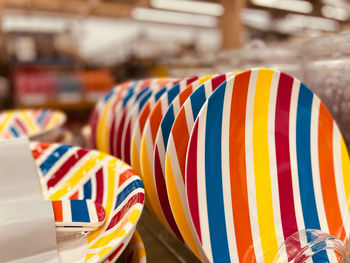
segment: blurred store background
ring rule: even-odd
[[[81,143],[80,127],[88,120],[90,111],[98,99],[117,83],[127,80],[154,76],[179,78],[187,76],[238,71],[258,66],[277,68],[299,78],[319,95],[335,117],[349,145],[350,140],[350,32],[350,1],[345,0],[137,0],[0,0],[0,109],[27,107],[40,107],[62,109],[68,113],[69,125],[75,133],[75,144]],[[171,238],[164,232],[154,230],[157,226],[140,225],[146,247],[154,243],[155,250],[149,250],[156,258],[168,252],[168,262],[194,262],[191,254],[186,258],[186,253],[167,244]]]

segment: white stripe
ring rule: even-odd
[[[350,217],[348,207],[348,203],[346,199],[346,194],[345,192],[343,176],[350,176],[343,174],[342,166],[341,145],[341,135],[337,124],[333,121],[333,153],[334,169],[336,186],[338,198],[339,205],[343,221],[344,228],[346,233],[346,237],[348,238],[350,233]]]
[[[181,94],[177,95],[175,99],[173,100],[171,104],[173,107],[173,116],[177,116],[176,115],[179,111],[181,106],[180,103],[180,99],[179,95]],[[168,111],[170,109],[170,105],[169,107]]]
[[[207,255],[209,261],[213,262],[210,237],[208,216],[207,205],[206,187],[205,176],[205,146],[203,142],[205,141],[205,133],[207,110],[207,103],[202,108],[200,114],[204,118],[199,118],[198,121],[197,161],[197,173],[198,199],[198,204],[200,221],[200,225],[202,241],[202,245],[206,255]],[[188,164],[186,161],[186,168]]]
[[[206,99],[208,99],[212,93],[212,83],[211,79],[205,82],[205,91],[204,89],[205,93]]]
[[[281,247],[284,242],[284,235],[282,225],[280,208],[279,191],[278,178],[278,174],[276,157],[275,132],[268,132],[269,159],[270,172],[271,182],[271,189],[273,210],[274,222],[278,247]],[[280,72],[275,71],[273,74],[271,84],[269,100],[268,115],[268,131],[275,131],[275,124],[276,108],[278,87],[280,76]],[[279,252],[282,258],[286,256],[286,252],[285,249],[280,249]]]
[[[91,178],[91,198],[92,200],[96,200],[97,188],[96,176],[94,175],[92,175]]]
[[[190,98],[188,98],[183,106],[183,107],[185,111],[186,121],[187,125],[188,133],[191,134],[192,129],[194,125],[194,118],[192,108],[192,104]]]
[[[232,98],[234,78],[226,83],[223,105],[222,128],[222,137],[221,144],[222,152],[221,156],[222,164],[222,184],[223,198],[225,210],[225,218],[228,246],[231,262],[239,262],[236,239],[235,234],[235,229],[232,208],[232,202],[231,195],[233,191],[231,188],[230,175],[230,145],[229,141],[230,135],[230,129],[229,125],[230,121],[230,114]]]
[[[311,161],[312,171],[313,183],[316,205],[317,211],[321,229],[324,232],[329,233],[328,223],[327,222],[323,199],[321,181],[320,177],[319,162],[318,153],[319,155],[318,140],[318,122],[319,118],[320,102],[318,98],[314,97],[312,105],[311,114],[310,143],[311,141]]]
[[[70,201],[71,200],[62,200],[63,220],[63,222],[72,222],[71,208]]]
[[[160,129],[159,127],[157,135],[154,149],[153,154],[153,158],[155,161],[155,157],[156,151],[155,152],[156,146],[158,149],[159,159],[161,166],[161,170],[162,168],[163,175],[165,175],[165,147],[163,141],[163,135],[161,127]],[[154,168],[155,162],[153,162],[153,170],[154,172]]]
[[[245,127],[245,143],[246,165],[247,186],[248,190],[248,197],[250,220],[252,233],[253,243],[254,248],[257,262],[264,262],[263,252],[260,237],[258,220],[257,209],[256,197],[255,182],[254,170],[253,139],[253,119],[254,101],[256,84],[257,80],[258,70],[252,70],[251,73],[247,97],[247,101]]]
[[[298,170],[297,158],[296,143],[296,123],[297,117],[298,99],[300,87],[300,81],[294,79],[293,84],[291,98],[290,110],[289,127],[289,134],[290,156],[290,161],[292,178],[293,192],[295,211],[296,216],[297,226],[299,230],[305,229],[304,220],[302,210],[299,187]]]
[[[90,200],[86,200],[87,205],[90,219],[90,223],[97,223],[98,221],[97,213],[96,208],[94,201]]]

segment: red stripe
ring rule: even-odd
[[[39,145],[38,143],[32,151],[32,154],[34,158],[35,159],[39,158],[45,151],[48,148],[53,144],[50,143],[39,143]]]
[[[158,198],[160,202],[164,216],[165,216],[168,223],[174,233],[180,241],[184,241],[181,234],[178,228],[174,218],[172,214],[172,210],[171,210],[168,197],[167,192],[166,184],[164,179],[165,177],[162,170],[160,162],[159,153],[157,145],[156,144],[155,151],[155,169],[154,173],[156,186],[157,190]]]
[[[236,76],[233,85],[230,114],[229,143],[230,176],[232,206],[233,218],[235,226],[235,232],[238,255],[241,262],[255,262],[256,260],[253,247],[252,235],[251,230],[249,208],[247,186],[245,150],[245,129],[247,98],[251,72],[247,71]],[[227,86],[226,89],[230,89],[231,87]]]
[[[191,159],[192,161],[191,165],[187,165],[186,184],[188,198],[188,202],[190,211],[194,226],[199,237],[200,241],[202,241],[201,237],[201,233],[199,215],[198,198],[197,175],[197,160],[196,155],[198,136],[198,122],[196,122],[193,128],[192,133],[191,139],[189,143],[189,147],[188,152],[187,159]]]
[[[124,126],[126,117],[126,111],[124,110],[121,121],[119,123],[118,127],[116,127],[117,129],[115,133],[116,135],[116,157],[121,158],[121,154],[122,130]]]
[[[16,118],[15,121],[16,123],[21,129],[24,133],[25,134],[27,134],[27,129],[26,128],[20,120]]]
[[[134,195],[128,200],[128,201],[118,212],[118,213],[113,216],[106,230],[107,231],[112,228],[117,224],[120,222],[120,221],[124,216],[130,209],[133,206],[138,203],[143,204],[144,202],[144,193],[138,193]]]
[[[289,125],[291,96],[293,84],[293,78],[281,72],[277,95],[275,119],[275,134],[276,156],[276,160],[278,176],[278,182],[280,202],[281,219],[284,237],[286,239],[298,230],[297,226],[294,202],[293,194],[292,175],[291,173],[289,135],[288,137]]]
[[[227,75],[223,74],[221,75],[220,75],[216,77],[211,79],[212,85],[212,89],[213,91],[221,84],[226,80],[226,76]]]
[[[186,84],[188,85],[195,81],[199,79],[198,76],[196,76],[186,79]]]
[[[125,138],[124,153],[124,161],[129,164],[131,163],[130,158],[131,158],[130,154],[131,142],[131,120],[130,120],[127,126],[126,134]]]
[[[96,173],[96,202],[103,204],[103,193],[104,189],[103,174],[103,168],[100,168]]]
[[[112,253],[111,254],[108,258],[108,259],[111,263],[113,260],[117,255],[122,248],[123,248],[124,244],[123,242],[116,250]]]
[[[85,149],[79,149],[69,157],[69,158],[53,175],[48,181],[47,184],[48,188],[54,187],[69,171],[77,162],[89,152],[89,150]]]

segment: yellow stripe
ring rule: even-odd
[[[170,159],[168,154],[166,154],[166,180],[167,190],[169,201],[174,218],[179,229],[184,239],[188,245],[198,258],[200,258],[197,247],[191,232],[189,224],[185,215],[185,213],[177,187]]]
[[[110,102],[108,102],[104,107],[97,124],[97,130],[96,139],[97,149],[99,149],[101,151],[108,152],[109,148],[108,150],[109,147],[106,148],[106,142],[108,135],[108,127],[106,127],[106,123],[105,118],[106,120],[106,115],[109,111],[110,107]]]
[[[45,128],[48,129],[50,129],[56,126],[60,121],[63,117],[64,116],[60,113],[55,112],[51,118],[49,122]]]
[[[20,110],[20,114],[21,114],[24,120],[31,131],[32,132],[38,132],[39,130],[39,128],[37,126],[28,115],[26,110]]]
[[[114,202],[115,196],[115,177],[117,165],[117,159],[113,158],[108,163],[107,168],[108,166],[107,173],[108,181],[107,185],[108,185],[107,193],[107,197],[105,209],[106,215],[106,220],[105,224],[93,232],[87,237],[88,243],[90,243],[95,240],[95,239],[101,232],[106,226],[107,222],[109,223],[109,218],[112,211],[112,206]]]
[[[163,225],[169,229],[170,229],[163,215],[161,207],[156,192],[155,186],[153,182],[152,170],[151,169],[147,151],[146,141],[144,136],[142,136],[141,143],[141,164],[142,178],[147,198],[148,201],[149,199],[149,204],[151,205],[151,209],[154,213],[155,216],[160,220]]]
[[[199,80],[199,84],[201,85],[205,83],[205,82],[213,77],[212,75],[208,75],[206,76],[205,76]]]
[[[93,254],[87,254],[85,257],[84,263],[85,262],[86,262],[94,256],[97,254],[95,253],[91,253]]]
[[[61,188],[51,195],[49,199],[54,200],[58,200],[73,189],[89,172],[91,170],[96,166],[96,164],[106,157],[107,155],[103,153],[96,153],[82,166],[79,169],[74,175],[70,177],[68,181],[63,184]],[[107,209],[106,212],[107,214]]]
[[[137,173],[137,174],[141,175],[141,173],[140,162],[137,148],[136,143],[135,139],[134,141],[133,139],[132,146],[132,157],[131,155],[132,161],[132,167]]]
[[[103,249],[98,253],[99,258],[101,259],[115,248],[112,247],[107,247]]]
[[[346,199],[346,200],[350,200],[350,163],[348,151],[343,138],[341,136],[341,152],[342,164],[342,168],[344,184]],[[348,201],[348,207],[350,213],[350,204]]]
[[[253,124],[253,146],[254,162],[255,180],[256,196],[258,220],[262,246],[265,262],[272,262],[274,258],[275,254],[278,249],[278,245],[275,232],[271,186],[270,181],[269,153],[268,136],[268,104],[273,73],[273,70],[260,70],[258,74],[257,83],[255,93]]]
[[[123,220],[119,227],[109,234],[105,235],[100,238],[91,246],[90,245],[90,249],[94,249],[99,248],[106,246],[109,242],[117,238],[123,238],[127,233],[125,229],[123,229],[128,222],[130,222],[130,219],[138,218],[140,214],[140,210],[136,209],[135,210],[131,212],[129,216]]]
[[[6,125],[9,121],[13,115],[13,110],[9,111],[5,112],[7,113],[3,113],[5,116],[4,120],[0,123],[0,132],[3,132],[3,128],[4,129]]]

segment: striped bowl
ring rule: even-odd
[[[112,259],[121,254],[134,232],[144,206],[144,187],[138,175],[126,164],[120,160],[104,153],[94,150],[89,150],[77,147],[59,144],[43,143],[31,143],[32,154],[38,167],[38,171],[43,197],[46,200],[83,199],[91,199],[103,205],[106,213],[106,222],[96,230],[77,239],[59,239],[58,246],[58,252],[62,262],[101,262],[105,260]],[[63,212],[64,216],[68,217],[72,215],[69,210]]]

